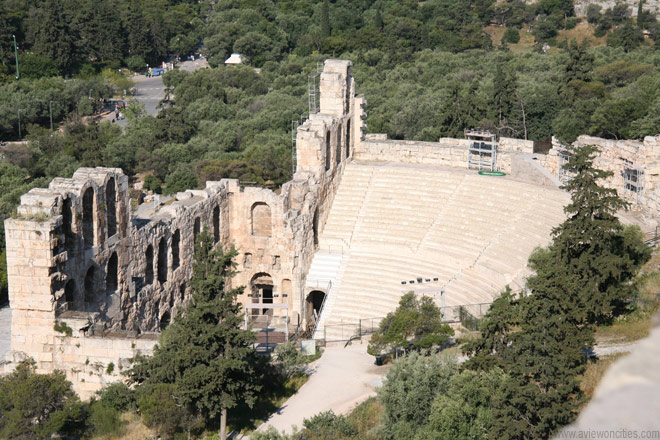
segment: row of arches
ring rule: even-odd
[[[86,270],[82,285],[82,299],[85,305],[91,304],[97,302],[97,296],[103,283],[98,278],[101,271],[95,264],[91,264]],[[119,289],[119,264],[117,252],[113,252],[107,262],[104,276],[105,294],[113,294]],[[69,279],[66,283],[64,289],[64,299],[69,305],[69,309],[75,309],[75,304],[80,302],[78,300],[78,286],[75,279]]]
[[[349,158],[351,153],[350,147],[351,139],[351,122],[349,118],[346,125],[346,130],[342,138],[342,125],[340,124],[337,128],[335,138],[336,144],[335,159],[338,166],[341,162],[344,151],[342,148],[342,139],[343,137],[345,148],[345,158]],[[329,171],[331,167],[331,132],[329,129],[326,133],[325,144],[325,170]]]
[[[144,275],[144,282],[147,286],[153,284],[155,275],[158,282],[162,284],[167,281],[169,272],[168,263],[168,245],[167,238],[163,236],[158,242],[157,248],[155,253],[153,245],[149,244],[145,251],[145,259],[146,265]],[[169,250],[171,253],[171,271],[174,271],[180,267],[181,263],[181,233],[180,229],[176,229],[172,235]],[[216,244],[220,239],[220,207],[216,205],[212,211],[212,219],[213,237]],[[193,248],[198,236],[201,231],[201,219],[198,215],[193,222]],[[156,269],[154,272],[154,257],[156,257]]]
[[[83,192],[82,199],[81,232],[84,245],[87,249],[98,245],[97,240],[97,233],[99,216],[104,215],[107,234],[107,239],[117,234],[117,191],[115,178],[111,177],[107,182],[104,191],[104,196],[105,204],[97,205],[97,196],[94,187],[89,187]],[[74,236],[73,221],[73,206],[70,198],[65,198],[63,202],[62,212],[63,220],[63,229],[67,239],[66,242],[71,243]],[[95,214],[98,210],[98,214],[95,221]]]

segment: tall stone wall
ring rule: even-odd
[[[437,142],[427,142],[403,140],[388,140],[386,134],[368,134],[362,142],[356,147],[355,159],[366,161],[385,161],[427,164],[461,168],[467,168],[468,152],[470,143],[469,139],[442,138]],[[497,164],[500,170],[509,173],[511,172],[511,166],[512,156],[520,153],[531,154],[533,150],[533,142],[518,139],[500,138],[498,142],[497,159]]]
[[[634,140],[611,140],[589,136],[579,136],[572,146],[594,145],[599,148],[599,152],[594,163],[596,167],[613,172],[613,176],[603,183],[608,187],[616,189],[621,197],[625,195],[632,208],[637,208],[644,212],[651,222],[660,217],[660,136],[655,137],[647,136],[642,141]],[[632,167],[637,167],[643,170],[643,189],[638,198],[628,193],[624,195],[624,171]],[[562,145],[557,139],[553,138],[553,146],[544,161],[544,165],[549,172],[555,176],[559,176],[560,151],[566,151],[567,147]]]
[[[10,353],[1,368],[6,372],[27,356],[35,358],[39,373],[63,368],[79,393],[86,398],[109,381],[119,380],[118,372],[137,354],[150,354],[159,332],[182,308],[190,298],[190,281],[195,237],[206,228],[220,247],[238,249],[238,275],[230,281],[233,286],[246,286],[239,302],[287,304],[292,326],[305,323],[304,281],[345,164],[352,159],[354,146],[362,135],[363,97],[356,97],[349,61],[327,60],[320,79],[320,110],[297,129],[297,168],[292,180],[283,185],[279,194],[263,188],[245,187],[232,178],[207,183],[204,190],[190,190],[140,206],[131,213],[127,176],[117,168],[80,168],[71,179],[54,179],[48,189],[34,189],[23,196],[16,217],[5,221],[10,299],[13,315]],[[280,308],[268,313],[285,314]]]

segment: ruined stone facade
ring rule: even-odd
[[[296,173],[279,191],[243,186],[238,180],[227,179],[206,183],[204,190],[190,190],[132,208],[128,193],[128,178],[121,170],[108,168],[80,169],[69,179],[54,179],[48,189],[34,189],[23,196],[16,217],[5,221],[10,301],[12,311],[11,350],[0,371],[9,372],[21,358],[34,357],[40,373],[62,368],[84,399],[107,383],[119,380],[121,371],[129,366],[130,357],[151,352],[160,332],[188,301],[195,237],[205,228],[224,249],[236,248],[238,273],[231,281],[232,286],[246,286],[238,300],[243,304],[276,304],[283,308],[249,311],[282,319],[288,315],[290,329],[305,325],[312,312],[320,308],[311,292],[324,289],[306,283],[309,269],[346,164],[351,161],[420,163],[466,169],[470,143],[461,139],[441,139],[437,142],[390,140],[384,135],[365,135],[365,98],[356,94],[349,61],[327,60],[320,76],[320,110],[298,128],[296,140]],[[644,142],[603,140],[581,137],[577,142],[599,144],[603,152],[596,165],[619,172],[623,164],[637,164],[645,169],[645,186],[640,205],[656,216],[660,208],[660,191],[657,186],[660,169],[656,160],[659,138],[646,138]],[[497,168],[523,180],[555,187],[559,161],[556,147],[547,156],[532,154],[533,142],[503,138],[498,140]],[[616,174],[609,184],[621,187]],[[344,247],[346,243],[326,243],[326,245]]]
[[[630,204],[630,209],[636,209],[645,216],[647,223],[656,224],[660,214],[660,136],[653,137],[647,136],[642,141],[636,140],[611,140],[590,136],[579,136],[572,146],[595,145],[599,150],[594,163],[596,167],[614,173],[611,177],[604,182],[605,186],[616,189],[620,196],[626,199]],[[546,156],[539,158],[545,168],[553,175],[559,177],[560,173],[559,169],[564,160],[561,156],[566,157],[567,147],[561,144],[557,139],[553,138],[553,147]],[[639,170],[638,193],[633,192],[635,188],[630,186],[626,189],[626,174]]]
[[[189,282],[195,237],[205,228],[224,249],[237,248],[238,275],[230,281],[235,286],[246,286],[239,302],[285,304],[292,327],[306,322],[304,279],[345,163],[351,159],[353,146],[362,134],[363,98],[356,96],[349,61],[327,60],[320,78],[320,110],[297,129],[297,168],[293,179],[282,187],[279,194],[263,188],[243,187],[237,180],[225,179],[206,183],[206,189],[180,192],[172,200],[158,199],[131,212],[127,176],[118,168],[79,169],[71,179],[54,178],[48,189],[34,189],[23,196],[15,218],[5,220],[11,312],[12,316],[11,351],[3,367],[6,372],[27,355],[36,359],[39,373],[63,369],[82,397],[88,397],[107,382],[118,380],[120,371],[128,366],[128,359],[140,353],[150,353],[160,331],[190,298]],[[285,316],[285,308],[259,312]]]

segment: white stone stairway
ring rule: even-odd
[[[382,317],[395,309],[401,296],[411,289],[435,297],[440,304],[440,290],[444,290],[445,306],[453,306],[491,302],[508,283],[514,290],[524,285],[524,278],[528,275],[527,260],[534,248],[548,244],[552,228],[564,220],[563,207],[570,198],[564,192],[500,177],[482,176],[473,171],[410,164],[374,163],[353,163],[347,165],[319,242],[320,251],[315,256],[307,278],[309,287],[320,280],[332,280],[332,288],[323,311],[317,336],[323,337],[323,330],[332,337],[333,325],[350,323],[357,324],[360,319]]]

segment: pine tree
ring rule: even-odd
[[[326,38],[330,36],[331,32],[330,20],[329,15],[329,4],[327,0],[324,0],[322,4],[320,21],[321,33],[321,38]]]
[[[233,259],[237,251],[223,253],[220,247],[214,248],[213,237],[204,230],[198,239],[192,278],[190,284],[193,292],[189,305],[162,334],[160,344],[154,351],[153,357],[143,359],[128,373],[133,382],[151,385],[161,383],[176,384],[178,402],[188,408],[192,414],[200,415],[209,423],[220,421],[220,439],[225,439],[227,410],[242,402],[252,405],[255,399],[256,384],[251,359],[254,354],[251,344],[255,339],[254,332],[242,330],[241,306],[235,299],[242,292],[242,288],[226,289],[226,279],[232,276]]]
[[[77,60],[76,44],[80,40],[77,29],[72,25],[74,21],[70,12],[72,9],[71,5],[64,0],[46,0],[41,7],[33,11],[29,21],[29,31],[33,49],[37,54],[45,56],[52,60],[61,72],[67,74],[71,72]]]
[[[641,267],[650,257],[650,248],[644,244],[640,230],[632,228],[624,229],[615,214],[627,205],[618,197],[615,189],[602,187],[599,182],[614,174],[594,167],[593,163],[597,148],[592,145],[573,149],[571,161],[564,168],[574,176],[564,188],[571,194],[571,203],[564,208],[568,219],[553,231],[553,241],[547,252],[537,252],[530,260],[530,265],[537,275],[528,280],[528,286],[533,290],[547,290],[553,288],[561,288],[565,291],[564,312],[574,314],[573,319],[585,323],[600,323],[607,319],[633,295],[633,287],[629,282]]]

